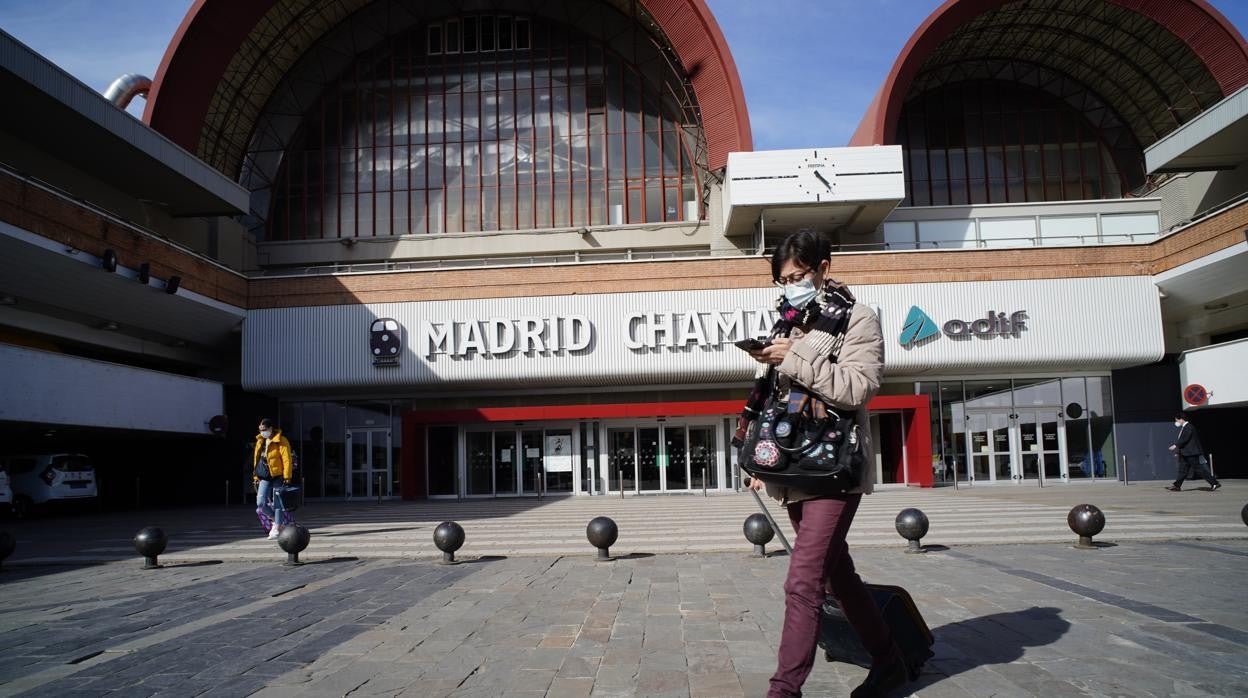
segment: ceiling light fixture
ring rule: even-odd
[[[1215,311],[1227,309],[1229,307],[1229,303],[1225,302],[1214,302],[1210,303],[1204,304],[1203,309],[1211,311]]]
[[[11,306],[16,305],[17,301],[15,297],[11,295],[4,295],[0,297],[0,306]]]
[[[119,329],[119,325],[113,321],[108,321],[101,326],[101,329],[108,331],[116,331]]]

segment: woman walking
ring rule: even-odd
[[[881,696],[907,681],[906,665],[879,610],[854,568],[845,539],[862,496],[871,492],[874,481],[872,445],[866,428],[862,431],[864,466],[859,485],[842,494],[816,494],[767,483],[767,493],[785,505],[796,534],[785,586],[785,614],[775,675],[771,678],[769,696],[799,696],[815,660],[820,611],[825,592],[833,594],[873,661],[867,679],[850,694],[855,697]],[[778,304],[781,318],[773,328],[770,346],[750,353],[757,361],[778,371],[775,389],[783,397],[795,383],[837,411],[857,411],[857,425],[869,424],[865,406],[880,387],[883,369],[883,341],[878,318],[870,308],[857,303],[847,287],[829,278],[830,244],[822,234],[803,229],[782,240],[771,259],[773,280],[785,290]],[[760,490],[765,484],[755,477],[749,486]],[[759,388],[750,403],[758,403]]]
[[[283,526],[291,524],[293,520],[284,508],[280,489],[293,478],[293,461],[290,443],[274,425],[271,419],[265,417],[259,423],[253,458],[253,482],[256,487],[256,512],[269,540],[276,540]]]

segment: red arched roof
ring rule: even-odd
[[[234,58],[257,24],[278,0],[195,0],[168,46],[155,77],[144,115],[144,121],[191,152],[199,152],[199,138],[218,86]],[[741,82],[729,48],[705,0],[640,0],[640,4],[653,18],[679,58],[693,86],[700,109],[708,148],[708,165],[712,170],[724,167],[729,152],[752,150],[751,130]]]
[[[898,119],[912,83],[927,60],[934,55],[944,42],[965,25],[980,16],[1008,5],[1014,0],[948,0],[923,22],[907,42],[850,140],[850,145],[894,144]],[[1231,23],[1205,0],[1103,0],[1108,4],[1136,13],[1153,21],[1184,43],[1201,61],[1225,96],[1248,83],[1248,49],[1243,38]]]

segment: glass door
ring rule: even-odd
[[[1010,481],[1014,475],[1012,466],[1013,454],[1010,420],[1010,414],[1005,411],[989,411],[967,410],[967,439],[969,444],[971,465],[970,478],[972,482]]]
[[[713,490],[718,489],[720,480],[719,475],[718,453],[715,430],[715,426],[690,426],[688,430],[690,473],[691,482],[694,488]]]
[[[545,493],[572,493],[574,485],[574,445],[571,429],[545,429],[544,436],[545,453],[543,461]]]
[[[517,485],[519,460],[516,451],[517,436],[514,430],[495,431],[493,436],[494,456],[494,491],[496,495],[518,495]]]
[[[386,430],[366,429],[352,429],[347,431],[350,473],[346,496],[362,498],[391,495],[390,431]]]
[[[622,490],[630,492],[635,491],[636,485],[636,471],[637,463],[636,436],[634,426],[625,428],[607,428],[607,440],[608,488],[611,493],[618,493]]]
[[[665,480],[663,489],[667,491],[682,490],[689,490],[689,476],[685,427],[681,426],[663,426],[663,458],[665,465],[664,472]]]
[[[659,439],[659,428],[654,427],[637,428],[637,448],[638,490],[644,492],[657,492],[662,491],[661,454]]]
[[[542,491],[541,479],[542,475],[542,442],[543,432],[539,430],[524,430],[521,435],[523,456],[522,464],[520,493],[525,494],[536,495]]]
[[[494,492],[493,485],[493,433],[489,431],[470,431],[465,434],[466,488],[465,495],[470,496],[492,496]]]
[[[1040,478],[1044,481],[1061,481],[1066,479],[1066,463],[1062,453],[1061,435],[1062,425],[1056,413],[1056,407],[1051,410],[1023,410],[1018,413],[1016,421],[1019,447],[1018,461],[1022,466],[1019,475],[1019,480],[1028,480]]]

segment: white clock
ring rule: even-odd
[[[828,201],[834,198],[836,190],[836,184],[835,163],[825,154],[821,155],[819,150],[814,150],[797,164],[798,176],[797,188],[811,201]]]

